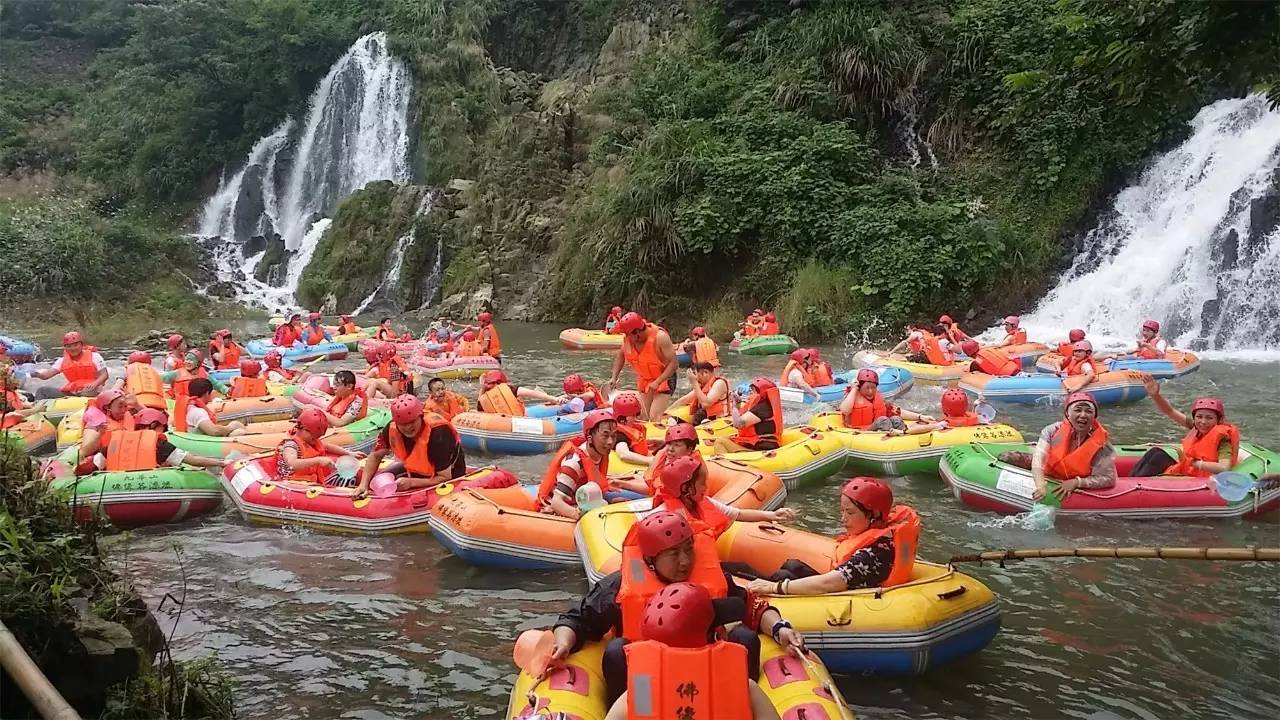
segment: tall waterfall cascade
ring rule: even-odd
[[[294,307],[297,283],[329,224],[329,216],[344,199],[371,181],[390,180],[401,184],[410,180],[410,143],[409,112],[412,83],[408,65],[388,52],[386,33],[377,32],[361,37],[334,63],[309,100],[306,116],[300,124],[290,118],[253,146],[242,168],[224,179],[202,210],[196,235],[213,254],[218,279],[232,288],[238,301],[275,311]],[[284,266],[260,269],[259,263],[275,256]]]
[[[1095,344],[1132,345],[1145,318],[1158,319],[1170,344],[1226,356],[1272,358],[1280,351],[1280,208],[1280,110],[1270,110],[1265,97],[1257,95],[1220,101],[1204,107],[1190,123],[1191,136],[1178,147],[1157,157],[1136,182],[1119,193],[1112,207],[1083,238],[1082,249],[1058,283],[1022,321],[1035,338],[1058,340],[1072,328],[1084,328]]]
[[[363,312],[378,299],[394,292],[399,283],[405,252],[416,243],[416,222],[410,229],[398,238],[392,247],[386,260],[387,270],[380,282],[362,301],[353,312],[357,314]],[[434,194],[426,193],[419,202],[414,213],[415,219],[429,212],[436,198]],[[434,265],[425,285],[428,302],[434,294],[435,288],[431,279],[439,272]],[[439,263],[442,245],[438,243],[435,263]]]

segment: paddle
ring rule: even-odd
[[[836,686],[833,682],[821,681],[822,687],[827,690],[839,706],[844,716],[849,717],[845,712],[848,708],[848,704]],[[817,681],[822,677],[819,667],[810,657],[811,652],[807,648],[798,654]]]

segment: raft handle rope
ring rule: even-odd
[[[1195,548],[1191,547],[1082,547],[1076,548],[1011,549],[986,551],[974,554],[953,556],[948,562],[952,564],[963,562],[996,562],[1017,561],[1029,559],[1079,558],[1126,559],[1196,560],[1260,562],[1280,561],[1280,548],[1262,547]]]

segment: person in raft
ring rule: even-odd
[[[167,411],[166,395],[161,376],[151,365],[151,358],[148,352],[139,350],[133,352],[128,356],[124,371],[122,387],[128,396],[132,396],[137,405]]]
[[[217,437],[239,436],[245,434],[244,425],[238,421],[233,421],[223,425],[218,424],[216,416],[208,407],[208,403],[212,400],[214,387],[209,378],[195,378],[190,381],[188,388],[189,393],[176,396],[173,414],[171,420],[174,430],[181,432],[188,432]]]
[[[651,597],[644,607],[639,640],[625,646],[624,652],[628,669],[627,688],[609,708],[604,720],[655,720],[671,718],[733,718],[741,720],[780,720],[776,709],[748,672],[748,653],[743,646],[714,637],[716,607],[708,590],[699,584],[685,582],[670,584]]]
[[[730,388],[728,380],[720,374],[718,363],[695,361],[687,371],[687,375],[691,390],[672,404],[668,411],[687,405],[690,409],[690,419],[695,425],[721,417],[728,413],[727,405]]]
[[[266,379],[261,376],[261,364],[256,360],[247,358],[240,361],[239,368],[240,374],[231,381],[228,397],[234,398],[266,397],[269,393]]]
[[[678,367],[674,345],[666,331],[647,321],[636,312],[629,312],[620,319],[619,326],[624,333],[623,343],[614,358],[608,387],[611,391],[617,388],[624,363],[631,366],[637,377],[637,389],[641,395],[642,413],[641,419],[652,420],[661,417],[670,404],[676,385],[675,373]]]
[[[64,395],[94,396],[102,389],[108,379],[108,371],[105,361],[95,348],[85,346],[80,332],[71,331],[64,334],[62,341],[64,352],[49,368],[33,371],[31,377],[41,380],[47,380],[61,374],[66,382],[54,393],[50,394],[47,388],[40,388],[37,397],[46,397]]]
[[[939,317],[935,328],[935,332],[939,337],[944,338],[952,344],[958,345],[965,340],[972,339],[968,334],[964,332],[951,316],[944,314]]]
[[[283,383],[301,383],[310,377],[310,373],[303,371],[296,371],[288,368],[284,368],[282,364],[283,358],[280,352],[274,349],[264,355],[263,362],[266,368],[266,377],[268,381]]]
[[[686,422],[677,422],[666,429],[663,446],[654,454],[653,462],[640,475],[635,473],[611,477],[610,484],[613,488],[633,493],[638,497],[652,496],[657,493],[661,482],[661,472],[670,462],[682,457],[693,455],[701,462],[701,455],[696,454],[699,439],[694,425]]]
[[[334,373],[332,385],[333,399],[322,412],[331,427],[344,427],[365,418],[368,413],[369,402],[366,393],[358,387],[355,375],[351,370],[340,370]]]
[[[1093,381],[1098,374],[1093,356],[1093,346],[1088,340],[1082,340],[1072,344],[1072,356],[1065,360],[1062,369],[1057,372],[1058,376],[1062,377],[1064,386],[1073,392],[1077,392]]]
[[[780,437],[783,427],[783,415],[778,388],[769,378],[758,377],[750,383],[748,397],[744,400],[740,399],[736,391],[730,391],[728,406],[730,411],[730,420],[737,433],[731,437],[719,437],[714,440],[715,452],[722,454],[755,450],[764,451],[777,449],[780,445]]]
[[[501,362],[501,344],[499,335],[492,321],[492,313],[485,311],[477,314],[476,320],[478,325],[465,327],[464,332],[468,330],[475,332],[476,338],[480,344],[481,354],[490,356]]]
[[[359,458],[363,455],[322,439],[331,427],[325,412],[315,407],[308,407],[300,412],[293,427],[275,449],[277,480],[291,480],[333,486],[349,486],[349,482],[338,476],[335,470],[335,456],[347,456]]]
[[[896,407],[885,400],[878,389],[879,375],[871,368],[863,368],[856,373],[854,386],[848,390],[840,406],[840,411],[845,428],[885,432],[891,436],[927,432],[937,428],[935,417]],[[905,420],[917,421],[926,425],[907,426]]]
[[[526,410],[523,400],[531,400],[551,404],[563,405],[570,399],[563,396],[553,396],[537,388],[511,385],[506,373],[501,370],[488,370],[481,376],[478,390],[477,407],[480,412],[504,414],[514,416],[526,416]]]
[[[641,639],[642,612],[649,599],[673,583],[690,582],[706,588],[717,608],[713,622],[717,631],[727,624],[742,623],[727,632],[727,640],[746,647],[748,672],[752,680],[758,679],[760,648],[758,632],[767,632],[792,653],[803,652],[804,637],[761,597],[738,586],[720,564],[712,536],[695,532],[683,516],[676,513],[660,511],[643,518],[632,527],[623,543],[621,566],[628,571],[610,573],[594,585],[575,607],[560,615],[554,627],[553,665],[563,660],[589,642],[600,641],[613,632],[603,653],[601,669],[605,684],[607,705],[611,706],[626,688],[628,675],[626,646]]]
[[[1084,330],[1076,328],[1069,331],[1067,341],[1058,343],[1056,347],[1056,352],[1060,356],[1059,365],[1060,370],[1072,357],[1074,344],[1086,340],[1086,334]]]
[[[622,332],[617,329],[617,324],[623,314],[623,309],[616,305],[611,308],[606,317],[604,322],[603,329],[607,334],[616,334]]]
[[[194,379],[207,379],[215,391],[224,396],[230,394],[230,387],[224,383],[210,377],[208,372],[203,363],[203,356],[200,350],[190,350],[185,356],[183,366],[175,371],[160,373],[161,381],[170,385],[169,396],[175,398],[184,395],[190,394],[189,386]]]
[[[399,334],[391,327],[391,320],[388,316],[380,319],[379,324],[373,335],[373,339],[382,342],[394,342],[399,340]]]
[[[84,463],[90,460],[101,450],[103,437],[111,430],[134,430],[136,421],[126,393],[117,387],[100,391],[82,415],[82,431],[79,454],[82,467],[77,469],[77,475],[92,472],[95,468]]]
[[[800,348],[791,352],[788,360],[780,375],[779,382],[782,387],[789,387],[799,389],[816,400],[820,397],[814,386],[816,382],[813,370],[813,352],[806,348]]]
[[[339,335],[351,335],[360,332],[360,328],[354,323],[351,315],[344,314],[339,317],[339,322],[337,327]]]
[[[276,330],[272,337],[272,345],[278,347],[291,347],[301,341],[301,314],[293,313],[286,322],[281,324]]]
[[[473,330],[467,330],[462,333],[459,341],[456,346],[455,353],[457,357],[478,357],[483,355],[483,345]]]
[[[881,480],[869,477],[854,477],[843,486],[840,496],[841,521],[846,531],[838,536],[830,567],[820,571],[797,559],[788,559],[779,571],[767,578],[754,579],[748,585],[748,590],[755,593],[773,595],[816,595],[865,588],[897,586],[910,581],[919,540],[920,522],[917,513],[910,506],[894,505],[892,489]]]
[[[92,471],[125,472],[157,469],[162,466],[177,467],[184,465],[206,468],[221,468],[233,461],[224,459],[208,457],[185,451],[174,446],[164,434],[168,424],[166,413],[153,408],[144,408],[135,416],[132,428],[117,428],[103,431],[99,444],[99,451],[91,456],[88,463]],[[78,475],[85,464],[77,470]]]
[[[1161,393],[1159,383],[1148,374],[1143,378],[1146,391],[1162,414],[1187,431],[1182,440],[1180,453],[1175,457],[1163,448],[1151,447],[1128,474],[1135,477],[1148,477],[1162,475],[1193,477],[1206,477],[1231,470],[1239,461],[1240,432],[1236,426],[1226,421],[1224,403],[1215,397],[1200,397],[1192,402],[1190,416],[1175,409]]]
[[[1109,442],[1109,433],[1098,419],[1098,405],[1093,396],[1085,392],[1077,392],[1067,396],[1064,411],[1065,420],[1048,425],[1042,430],[1032,453],[1009,451],[1001,453],[998,460],[1025,469],[1030,469],[1035,486],[1032,499],[1039,502],[1049,492],[1061,500],[1077,489],[1105,489],[1115,485],[1117,478],[1114,449]],[[1048,480],[1055,481],[1055,487],[1047,491]]]
[[[682,348],[682,352],[687,353],[691,363],[709,363],[718,367],[720,363],[718,355],[718,348],[714,340],[706,335],[705,327],[697,326],[692,328],[689,339]]]
[[[583,379],[580,374],[572,373],[564,378],[562,382],[562,389],[571,404],[575,404],[574,400],[582,400],[582,409],[589,410],[608,408],[608,404],[603,394],[594,384]]]
[[[764,336],[776,335],[780,334],[780,327],[774,312],[768,311],[763,316],[760,334]]]
[[[583,420],[583,438],[579,441],[566,441],[550,462],[538,489],[538,498],[541,512],[577,519],[580,515],[576,500],[578,489],[590,483],[597,484],[602,496],[609,491],[608,467],[610,451],[616,446],[616,423],[610,410],[592,410]]]
[[[24,422],[27,417],[40,412],[40,407],[34,405],[28,406],[19,392],[20,382],[16,375],[7,367],[0,367],[0,430],[9,428]]]
[[[681,514],[696,532],[708,532],[718,539],[734,521],[786,523],[794,521],[797,516],[795,509],[784,507],[775,511],[737,508],[707,496],[707,467],[700,454],[693,452],[667,461],[658,475],[659,481],[652,499],[652,507]]]
[[[966,340],[960,344],[962,351],[972,359],[969,366],[969,372],[982,373],[998,377],[1011,377],[1017,375],[1022,370],[1020,361],[1012,358],[1003,350],[996,347],[983,348],[975,340]]]
[[[167,351],[162,360],[162,370],[167,371],[172,371],[180,368],[184,365],[186,353],[188,352],[188,346],[183,335],[179,334],[172,334],[167,339]]]
[[[833,369],[830,364],[823,360],[819,350],[812,347],[808,349],[811,366],[810,371],[814,380],[813,387],[818,387],[835,384],[836,382]]]
[[[632,391],[625,391],[617,394],[612,401],[612,414],[615,421],[615,450],[621,460],[629,464],[648,466],[654,459],[648,445],[646,428],[639,418],[641,407],[640,397]]]
[[[1129,353],[1128,358],[1145,359],[1164,359],[1168,350],[1168,342],[1158,334],[1162,325],[1154,319],[1147,319],[1142,324],[1136,348]]]
[[[1011,315],[1004,318],[1003,325],[1005,336],[995,347],[1000,348],[1028,343],[1026,330],[1020,328],[1020,317],[1015,315]],[[965,352],[973,357],[971,353]]]
[[[234,369],[239,367],[241,358],[244,353],[243,348],[234,341],[232,330],[224,328],[215,332],[208,345],[208,355],[216,370]]]
[[[910,324],[906,327],[907,337],[889,351],[890,356],[905,352],[904,358],[909,362],[946,366],[954,363],[954,358],[949,351],[950,343],[946,338],[941,336],[945,328],[940,325],[934,328],[938,333],[932,333],[925,329],[923,324],[919,325]]]
[[[308,346],[314,346],[326,342],[332,342],[332,337],[330,333],[320,325],[321,313],[313,312],[308,315],[308,323],[302,332],[302,340]]]
[[[444,380],[438,377],[434,377],[429,380],[427,385],[428,395],[424,403],[427,412],[437,414],[450,422],[457,414],[468,411],[470,406],[468,400],[464,397],[447,389]]]
[[[377,348],[377,364],[370,367],[366,372],[366,377],[370,379],[366,386],[369,395],[380,394],[388,398],[395,398],[403,394],[413,394],[414,390],[410,367],[398,356],[396,345],[388,342]]]
[[[357,499],[367,496],[372,478],[380,472],[379,465],[388,454],[397,460],[384,470],[396,475],[397,490],[402,492],[431,487],[467,474],[465,453],[457,432],[449,422],[437,414],[425,412],[424,403],[415,396],[406,394],[398,397],[390,404],[392,422],[383,429],[373,451],[366,460],[362,468],[356,494]]]

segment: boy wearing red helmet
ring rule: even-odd
[[[1162,475],[1206,477],[1231,470],[1239,461],[1240,432],[1237,427],[1225,420],[1225,407],[1221,400],[1211,397],[1199,397],[1192,403],[1190,415],[1185,414],[1176,409],[1161,395],[1159,383],[1148,374],[1144,379],[1145,388],[1158,409],[1178,426],[1187,430],[1181,442],[1180,452],[1175,458],[1162,448],[1154,447],[1147,451],[1130,473],[1131,477],[1145,477]]]
[[[639,420],[641,409],[640,397],[632,391],[624,391],[615,396],[612,403],[612,414],[615,421],[615,451],[621,460],[630,464],[647,466],[653,463],[654,458],[648,447],[646,428]]]
[[[466,474],[466,461],[460,438],[452,425],[438,414],[426,413],[422,401],[414,395],[405,394],[396,398],[390,405],[392,421],[381,433],[374,450],[367,458],[362,468],[356,493],[357,499],[367,494],[371,480],[379,471],[379,464],[389,453],[398,460],[386,469],[398,476],[396,481],[399,492],[430,487]]]
[[[678,367],[674,345],[666,331],[647,321],[636,312],[629,312],[620,319],[618,326],[624,333],[623,343],[615,356],[608,385],[610,390],[616,390],[624,364],[630,365],[637,375],[637,389],[641,396],[642,412],[641,419],[652,420],[661,417],[670,404],[676,385],[675,373]]]
[[[96,395],[105,384],[108,378],[108,371],[105,361],[95,348],[87,348],[79,332],[71,331],[63,335],[64,354],[48,368],[32,372],[31,377],[44,381],[60,374],[67,380],[58,390],[58,394],[90,396]]]
[[[1073,343],[1071,357],[1065,359],[1062,369],[1058,371],[1058,375],[1063,378],[1063,386],[1070,392],[1078,392],[1094,380],[1098,373],[1098,369],[1093,354],[1093,348],[1091,342],[1086,339]]]

